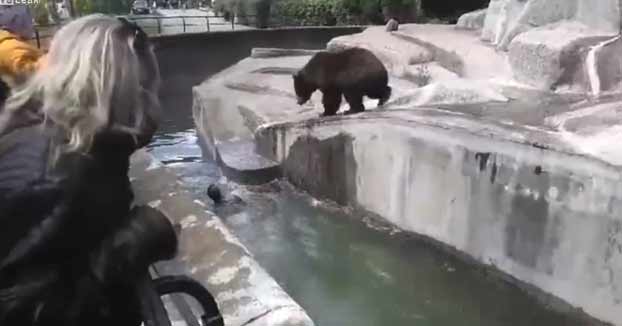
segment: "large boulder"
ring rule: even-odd
[[[373,27],[366,29],[363,33],[342,36],[332,39],[327,45],[328,51],[339,51],[347,48],[358,47],[365,48],[373,52],[385,65],[390,70],[396,72],[405,66],[416,64],[429,62],[434,59],[433,53],[423,46],[409,42],[405,42],[392,33],[387,33],[382,27]]]
[[[446,69],[464,78],[477,79],[488,79],[492,78],[507,79],[511,78],[511,71],[505,53],[499,52],[493,48],[479,41],[475,32],[467,30],[461,30],[449,25],[421,25],[410,24],[400,26],[400,30],[391,34],[400,38],[404,41],[422,46],[429,50],[433,55],[433,59]]]
[[[483,9],[463,14],[458,20],[457,25],[456,23],[456,28],[463,29],[470,29],[475,30],[483,28],[485,19],[486,17],[487,9]]]
[[[577,9],[574,18],[590,27],[600,31],[604,34],[616,34],[619,32],[621,24],[622,6],[619,2],[619,0],[578,0]]]
[[[493,44],[499,44],[510,28],[509,26],[513,26],[520,15],[520,14],[525,6],[525,0],[491,0],[487,12],[481,36],[482,40],[487,41]]]
[[[532,29],[566,20],[576,21],[605,35],[615,34],[619,31],[621,10],[618,0],[492,0],[488,9],[481,38],[495,45],[502,50],[506,50],[515,37]]]
[[[506,50],[511,41],[518,35],[535,27],[544,26],[551,23],[555,23],[563,20],[570,19],[575,15],[576,9],[576,0],[532,0],[525,2],[517,16],[514,16],[515,12],[509,17],[504,29],[495,42],[499,49]]]
[[[562,22],[530,30],[517,36],[509,46],[509,59],[515,80],[522,83],[542,89],[551,89],[565,83],[586,83],[577,79],[576,75],[581,73],[584,68],[585,52],[590,45],[596,44],[606,38],[601,33],[578,22]]]
[[[406,94],[391,101],[387,107],[390,109],[406,109],[416,107],[446,105],[454,105],[477,104],[496,102],[507,102],[508,100],[501,92],[491,85],[485,82],[481,82],[463,79],[453,79],[440,82],[432,83],[426,86],[416,89]]]

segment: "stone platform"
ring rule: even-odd
[[[308,62],[312,53],[272,49],[255,50],[262,55],[245,59],[194,88],[194,120],[210,154],[217,158],[225,143],[254,141],[256,153],[280,165],[280,172],[292,183],[317,197],[376,214],[403,229],[427,237],[503,274],[559,308],[584,312],[603,322],[622,325],[622,192],[622,147],[616,146],[622,134],[622,98],[614,92],[593,99],[584,84],[572,82],[579,65],[572,64],[555,79],[557,73],[529,74],[529,80],[516,77],[530,67],[516,66],[510,42],[509,52],[481,40],[483,32],[438,25],[403,25],[398,32],[388,33],[375,26],[360,34],[335,38],[327,45],[330,52],[353,46],[369,48],[387,65],[394,93],[390,101],[378,109],[375,101],[365,100],[367,112],[351,116],[319,118],[322,108],[319,91],[304,107],[296,104],[291,74]],[[588,26],[583,42],[571,42],[579,54],[609,36]],[[567,46],[541,45],[557,51],[543,60],[554,65],[536,66],[543,72],[560,63],[558,53],[567,54]],[[519,33],[512,40],[534,40]],[[467,27],[479,26],[477,21],[464,23]],[[604,78],[610,86],[617,82]],[[588,325],[601,323],[593,320]]]

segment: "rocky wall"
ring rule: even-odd
[[[499,136],[487,136],[483,126],[476,123],[458,128],[432,126],[414,117],[411,122],[379,114],[359,119],[338,118],[267,126],[259,130],[257,140],[262,153],[282,163],[284,173],[292,183],[319,197],[372,212],[401,228],[433,239],[471,257],[482,264],[491,266],[553,298],[562,298],[561,302],[554,300],[548,302],[564,307],[568,304],[604,321],[622,325],[619,312],[622,307],[622,219],[618,213],[622,208],[622,177],[618,169],[600,161],[563,151],[549,150],[535,143],[521,144],[518,138],[500,136],[514,132],[520,134],[521,130],[497,130]],[[433,119],[449,123],[452,117]]]

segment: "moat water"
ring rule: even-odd
[[[244,205],[234,205],[216,210],[223,220],[252,252],[257,260],[308,313],[318,326],[382,326],[453,326],[457,325],[490,326],[556,326],[583,325],[567,315],[551,311],[520,290],[413,237],[390,228],[378,227],[362,216],[353,216],[310,197],[295,190],[285,182],[278,182],[269,186],[252,189],[229,183],[228,187],[244,201]],[[198,198],[210,202],[204,192],[208,184],[223,180],[215,163],[202,160],[194,129],[188,129],[188,116],[182,122],[169,120],[151,146],[151,152],[177,173],[191,192]]]

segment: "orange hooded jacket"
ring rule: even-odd
[[[37,70],[44,60],[43,52],[34,46],[22,40],[17,36],[5,30],[0,30],[0,77],[7,79],[9,83],[14,83],[27,77]]]

